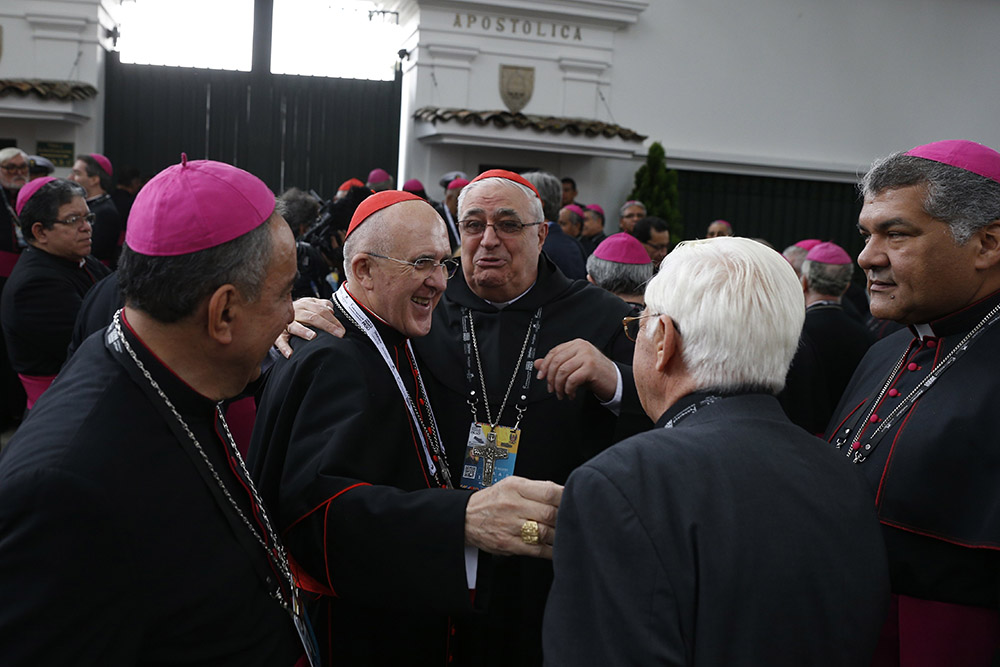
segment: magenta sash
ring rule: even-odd
[[[5,278],[9,277],[15,265],[20,257],[20,253],[14,253],[6,251],[0,251],[0,277]]]
[[[944,665],[961,665],[965,667],[989,666],[1000,643],[1000,615],[996,610],[920,599],[902,595],[893,595],[888,617],[883,629],[872,665],[876,667],[928,667]]]
[[[51,385],[55,378],[55,375],[47,376],[30,376],[18,373],[18,376],[25,390],[27,397],[26,407],[30,410],[40,397],[45,390]]]

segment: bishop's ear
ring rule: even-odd
[[[225,284],[216,289],[208,298],[207,305],[207,332],[212,339],[224,344],[232,343],[233,338],[233,325],[237,314],[236,310],[242,306],[243,301],[236,287],[231,284]]]
[[[1000,219],[994,221],[976,232],[979,238],[980,248],[975,265],[977,269],[990,269],[1000,264]]]

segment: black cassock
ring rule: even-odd
[[[659,427],[697,405],[697,411],[679,419],[673,428],[656,428],[616,445],[573,473],[563,496],[555,545],[555,578],[545,619],[545,665],[650,665],[857,666],[869,664],[889,597],[885,555],[869,489],[859,474],[816,439],[789,422],[774,397],[764,394],[736,394],[706,404],[707,394],[691,394],[672,405],[658,423]]]
[[[934,373],[984,317],[1000,304],[1000,292],[995,294],[930,324],[916,337],[914,326],[895,333],[875,344],[858,367],[828,427],[828,441],[841,443],[839,453],[852,461],[858,453],[863,456],[858,466],[876,493],[876,505],[887,545],[893,593],[909,597],[997,611],[1000,591],[1000,514],[995,510],[1000,500],[1000,422],[996,418],[1000,379],[996,357],[1000,342],[1000,321],[987,327],[914,404],[905,399]],[[874,430],[892,415],[891,427],[871,441]],[[993,627],[991,641],[1000,641],[1000,631]]]
[[[815,435],[822,435],[837,405],[855,370],[873,341],[873,337],[866,328],[836,303],[824,303],[808,306],[799,346],[788,373],[785,388],[778,397],[790,420]]]
[[[542,254],[536,284],[520,299],[500,310],[473,294],[460,272],[450,281],[446,294],[435,311],[431,333],[414,343],[446,444],[452,477],[459,484],[473,415],[468,402],[471,391],[482,394],[476,361],[471,361],[472,377],[467,377],[468,361],[463,343],[463,308],[469,308],[475,330],[492,418],[496,416],[515,369],[518,374],[499,425],[514,426],[519,403],[524,407],[514,475],[563,484],[572,470],[619,439],[652,426],[638,402],[631,373],[632,344],[624,335],[621,319],[632,313],[629,304],[585,281],[570,281]],[[541,623],[552,574],[550,561],[525,557],[481,557],[477,603],[485,605],[486,613],[476,618],[480,658],[488,665],[541,665]],[[575,399],[558,400],[533,374],[525,403],[521,401],[525,365],[515,368],[529,325],[540,306],[542,310],[535,355],[524,361],[543,357],[555,345],[577,338],[587,340],[620,365],[624,386],[620,418],[604,407],[588,391],[579,391]],[[477,400],[477,420],[486,421],[482,400]]]
[[[36,376],[56,375],[65,361],[75,321],[85,295],[95,283],[110,273],[109,269],[91,256],[86,257],[83,263],[59,257],[30,246],[22,254],[3,290],[1,309],[4,333],[12,366],[19,373]]]
[[[223,497],[189,442],[179,441],[162,415],[106,345],[104,331],[91,336],[75,354],[0,455],[0,598],[0,665],[89,665],[105,667],[155,665],[292,667],[304,653],[289,615],[271,595],[279,577],[269,564],[263,550]],[[238,464],[228,456],[214,402],[197,393],[164,366],[122,325],[133,349],[190,427],[231,495],[260,532],[246,487],[237,478]]]
[[[432,665],[469,664],[461,645],[469,638],[458,617],[473,610],[465,566],[465,507],[472,492],[439,487],[430,471],[406,405],[392,375],[374,344],[338,310],[347,332],[342,340],[320,331],[312,342],[293,338],[294,354],[271,369],[259,408],[249,455],[251,471],[268,506],[273,508],[304,587],[315,594],[310,609],[321,649],[328,665]],[[370,314],[412,397],[417,397],[413,372],[405,354],[405,338]]]

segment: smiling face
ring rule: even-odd
[[[487,226],[482,235],[472,236],[462,233],[462,268],[466,281],[474,293],[486,300],[497,302],[508,301],[524,293],[537,278],[538,260],[548,229],[546,224],[525,227],[515,236],[498,235],[493,226]],[[478,183],[476,189],[463,199],[459,221],[480,221],[488,225],[507,220],[536,224],[527,195],[511,183],[498,179]]]
[[[440,268],[435,268],[427,274],[421,274],[413,267],[387,259],[367,255],[362,252],[355,256],[351,263],[366,262],[367,271],[354,270],[356,275],[362,274],[366,277],[361,279],[364,296],[354,292],[351,284],[352,294],[396,330],[408,337],[422,337],[430,331],[433,311],[447,286],[446,273]],[[391,231],[391,241],[383,254],[407,262],[428,258],[439,263],[450,256],[450,247],[444,222],[431,206],[423,202],[405,201],[389,207],[381,212]]]
[[[271,255],[262,286],[257,299],[245,303],[245,328],[240,331],[238,342],[242,370],[246,372],[246,383],[255,379],[260,375],[261,364],[279,334],[293,319],[292,291],[297,269],[297,262],[294,238],[287,223],[280,215],[274,215],[267,223],[272,245]]]
[[[73,197],[70,202],[59,207],[56,222],[47,230],[41,221],[35,221],[32,226],[32,233],[35,238],[31,244],[44,251],[67,260],[78,261],[90,254],[91,248],[92,225],[84,219],[90,212],[83,197]],[[62,222],[73,220],[72,225]]]
[[[974,266],[980,245],[977,233],[963,246],[956,245],[947,224],[929,216],[923,209],[924,187],[919,185],[884,191],[874,196],[866,197],[859,219],[858,226],[866,244],[857,260],[866,274],[872,315],[881,319],[893,320],[905,324],[926,323],[954,312],[986,295],[985,277]]]

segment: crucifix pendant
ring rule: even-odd
[[[474,455],[483,458],[483,470],[482,481],[484,486],[489,486],[493,484],[494,468],[495,461],[506,459],[509,453],[503,448],[496,445],[497,438],[495,431],[491,431],[487,436],[487,442],[485,446],[480,447],[476,447],[471,450]]]
[[[484,489],[514,473],[520,433],[518,429],[484,422],[474,422],[470,429],[462,475],[461,488],[474,489]]]

